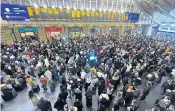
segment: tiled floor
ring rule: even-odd
[[[29,88],[21,92],[19,92],[16,98],[9,102],[2,102],[4,106],[2,110],[3,111],[36,111],[36,108],[32,106],[32,103],[27,99],[28,93],[28,91],[31,89]],[[161,84],[158,84],[153,87],[149,95],[144,103],[139,102],[140,106],[138,110],[139,111],[146,111],[144,110],[149,109],[153,107],[154,107],[154,103],[156,98],[160,96],[161,89],[160,88]],[[44,93],[43,92],[42,88],[40,92],[38,95],[39,97],[43,97],[48,100],[52,102],[52,108],[54,104],[57,99],[58,95],[60,91],[59,86],[59,84],[57,84],[56,91],[53,93],[49,92],[51,91],[49,89],[48,92]],[[98,105],[97,104],[98,98],[99,97],[95,96],[93,98],[93,106],[91,106],[95,109],[97,109]],[[88,111],[88,109],[86,107],[86,103],[85,96],[83,96],[82,101],[83,99],[83,111]],[[68,98],[67,101],[68,105],[70,106],[72,105],[74,100],[72,100]],[[126,111],[126,108],[121,108],[120,111]],[[141,90],[143,89],[143,85],[139,86],[140,91]],[[161,82],[166,81],[164,80],[168,78],[163,78]],[[37,83],[39,83],[39,81],[37,78]],[[84,91],[83,90],[83,95],[84,95]],[[53,111],[56,111],[54,108]],[[110,111],[110,110],[111,109],[107,110]]]

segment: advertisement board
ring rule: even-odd
[[[10,20],[25,21],[29,21],[29,15],[26,7],[21,5],[6,4],[1,4],[1,16],[3,20]]]
[[[138,22],[140,14],[138,13],[132,13],[126,12],[123,16],[123,21],[126,22]]]
[[[35,27],[19,27],[18,30],[20,32],[37,32],[39,30]]]

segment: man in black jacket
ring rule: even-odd
[[[39,104],[38,103],[38,108],[42,111],[52,111],[52,107],[50,101],[44,100],[44,98],[41,98]]]
[[[66,101],[62,99],[61,99],[59,96],[57,100],[54,104],[54,108],[58,109],[56,110],[58,111],[63,110],[64,106],[66,103]]]

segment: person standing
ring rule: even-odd
[[[85,94],[86,98],[86,106],[88,107],[92,107],[92,101],[93,91],[90,89],[88,89]]]
[[[74,103],[74,106],[77,107],[78,110],[76,111],[82,111],[83,106],[81,100],[77,99],[76,100]]]
[[[145,87],[142,93],[141,99],[140,97],[141,102],[143,102],[149,94],[150,92],[150,87]]]
[[[39,101],[40,103],[40,98],[35,94],[34,93],[31,89],[28,94],[28,97],[29,99],[32,103],[34,107],[38,107]]]
[[[41,84],[43,89],[44,89],[44,92],[47,91],[47,79],[42,75],[40,79]]]
[[[58,110],[56,111],[60,111],[64,110],[64,105],[66,105],[66,101],[62,99],[59,97],[58,97],[56,102],[54,104],[54,108]]]

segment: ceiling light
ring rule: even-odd
[[[34,7],[38,7],[39,6],[35,3],[34,2]]]
[[[47,8],[47,6],[45,5],[42,7]]]
[[[53,6],[52,4],[52,8],[55,8],[54,4]]]
[[[68,11],[70,8],[71,7],[67,7]]]

